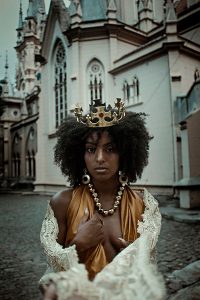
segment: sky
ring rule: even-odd
[[[20,0],[0,0],[0,79],[3,79],[5,75],[5,67],[6,55],[6,51],[8,51],[8,63],[9,67],[8,72],[9,80],[10,78],[12,84],[16,81],[14,79],[17,61],[16,57],[16,53],[14,48],[16,45],[17,38],[17,34],[16,29],[18,25],[19,15]],[[24,17],[26,16],[28,5],[29,0],[22,0],[23,16]],[[46,13],[49,8],[50,0],[45,0],[46,8]]]

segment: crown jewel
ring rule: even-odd
[[[83,110],[81,109],[83,108],[78,105],[77,104],[74,110],[74,114],[77,119],[78,122],[86,125],[89,127],[106,127],[116,125],[125,115],[125,111],[124,104],[121,100],[121,99],[117,98],[117,101],[115,102],[115,106],[114,110],[109,104],[106,109],[106,106],[104,102],[104,104],[99,100],[93,100],[94,104],[90,106],[90,113],[84,116],[82,114]]]

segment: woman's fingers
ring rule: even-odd
[[[54,284],[53,283],[49,285],[46,290],[44,296],[43,300],[57,300],[56,289]]]
[[[80,225],[84,224],[85,223],[89,220],[89,211],[87,207],[86,207],[84,211],[84,214],[82,218],[81,217]]]
[[[92,218],[91,220],[93,220],[98,223],[101,224],[102,227],[104,224],[104,222],[102,218],[96,213],[95,213]]]
[[[120,245],[119,250],[122,251],[123,250],[133,242],[131,241],[127,241],[122,238],[118,238],[119,242],[120,240]]]
[[[117,238],[120,240],[122,248],[123,247],[124,248],[128,246],[129,242],[125,240],[122,238]]]

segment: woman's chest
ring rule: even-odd
[[[122,234],[121,223],[119,213],[116,213],[115,215],[109,216],[103,218],[103,224],[104,240],[103,245],[104,249],[108,262],[112,261],[113,258],[120,252],[121,244],[119,238],[122,238]]]

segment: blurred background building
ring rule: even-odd
[[[127,111],[146,112],[148,132],[155,137],[150,144],[149,163],[137,185],[146,186],[152,193],[180,196],[180,207],[191,208],[200,207],[200,47],[200,0],[136,0],[72,0],[68,8],[62,0],[52,0],[48,14],[46,14],[44,1],[30,0],[27,13],[24,19],[21,3],[19,9],[19,23],[17,28],[16,49],[18,64],[16,75],[16,86],[14,91],[7,77],[8,60],[5,61],[5,76],[0,82],[0,183],[2,189],[31,187],[35,192],[54,192],[67,184],[53,160],[53,151],[56,141],[56,130],[63,120],[71,111],[78,101],[85,112],[94,99],[99,99],[104,103],[113,105],[116,98],[124,100]]]

